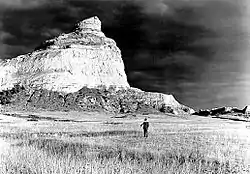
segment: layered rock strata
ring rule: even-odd
[[[34,52],[11,59],[0,63],[0,92],[0,104],[11,104],[27,106],[30,105],[43,108],[49,108],[55,105],[59,106],[60,110],[64,107],[78,110],[82,108],[90,107],[102,109],[109,111],[121,113],[134,112],[140,110],[140,108],[151,108],[163,112],[167,112],[176,114],[181,113],[191,113],[195,111],[177,102],[172,95],[146,92],[134,88],[130,88],[124,69],[124,65],[121,56],[121,52],[114,40],[107,38],[101,30],[101,21],[96,17],[92,17],[77,24],[73,32],[67,34],[63,34],[53,39],[45,41]],[[64,103],[71,103],[69,106]],[[59,108],[56,106],[51,109]]]
[[[94,88],[100,86],[113,86],[125,88],[129,87],[124,69],[124,65],[121,57],[121,53],[114,40],[107,38],[101,30],[101,22],[97,17],[93,17],[77,24],[75,30],[72,32],[67,34],[63,34],[58,37],[45,42],[34,52],[11,59],[4,62],[0,62],[0,91],[13,88],[14,84],[19,84],[33,88],[53,90],[53,91],[72,92],[76,92],[84,86]]]

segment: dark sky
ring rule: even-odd
[[[250,94],[249,86],[250,74],[246,65],[250,62],[248,57],[250,25],[249,20],[249,2],[245,0],[125,0],[110,1],[100,0],[89,1],[83,0],[0,0],[0,59],[9,58],[32,51],[44,40],[70,31],[76,22],[95,15],[101,19],[103,25],[102,29],[107,36],[114,39],[121,50],[129,81],[131,85],[148,91],[156,91],[173,94],[180,102],[196,108],[205,108],[223,105],[242,106],[249,103],[250,99],[246,96]]]

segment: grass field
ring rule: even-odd
[[[185,117],[179,117],[171,115],[109,115],[104,113],[70,112],[53,112],[25,113],[19,112],[18,114],[0,115],[0,145],[0,174],[18,173],[27,174],[65,174],[86,173],[107,174],[120,173],[124,174],[141,173],[194,174],[211,173],[215,174],[240,173],[250,174],[250,127],[250,123],[193,116]],[[148,139],[142,136],[142,131],[139,125],[146,116],[149,120],[150,124]]]

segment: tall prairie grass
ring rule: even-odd
[[[225,147],[215,146],[211,152],[216,153],[217,157],[208,158],[208,154],[207,149],[200,148],[191,144],[187,148],[179,146],[180,147],[171,147],[164,149],[158,150],[145,147],[146,144],[153,145],[154,141],[142,142],[142,147],[135,147],[121,144],[109,145],[97,144],[93,141],[79,142],[70,141],[65,139],[55,139],[41,138],[24,138],[18,139],[17,143],[1,156],[0,173],[5,174],[69,174],[92,173],[99,174],[114,173],[121,174],[144,173],[191,174],[195,174],[212,173],[216,174],[243,173],[247,173],[246,167],[243,160],[238,164],[230,158],[235,158],[235,156],[229,152],[226,155],[225,150],[230,148],[228,142],[224,141]],[[182,146],[187,145],[184,141]]]
[[[97,174],[250,174],[250,162],[250,135],[238,136],[244,134],[245,129],[241,134],[235,131],[223,131],[225,125],[231,128],[232,122],[228,124],[217,123],[217,120],[213,122],[206,119],[203,121],[186,120],[178,118],[168,118],[160,116],[151,117],[149,135],[148,139],[143,137],[139,125],[142,118],[114,119],[96,116],[90,119],[99,122],[57,122],[49,121],[27,122],[21,125],[15,124],[0,124],[0,128],[1,132],[0,137],[4,138],[12,143],[7,150],[0,154],[0,174],[86,174],[90,173]],[[70,114],[69,118],[74,118]]]

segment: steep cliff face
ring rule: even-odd
[[[75,30],[68,34],[63,34],[58,37],[45,42],[33,52],[4,62],[0,62],[0,91],[12,88],[16,83],[38,89],[45,89],[64,92],[76,92],[84,86],[93,88],[101,85],[108,86],[114,86],[126,88],[129,87],[124,69],[124,65],[121,57],[121,53],[114,40],[107,38],[101,30],[101,22],[97,17],[93,17],[77,24]]]
[[[144,108],[177,114],[190,113],[195,112],[190,108],[185,106],[176,101],[172,95],[157,93],[145,92],[134,88],[130,88],[124,69],[124,65],[121,57],[121,53],[114,40],[107,38],[101,30],[101,21],[96,17],[92,17],[77,24],[73,32],[67,34],[63,34],[53,39],[46,41],[39,46],[34,52],[11,59],[0,63],[0,104],[7,104],[23,108],[31,106],[37,108],[60,110],[68,109],[79,110],[89,108],[96,108],[119,113],[136,112]]]

